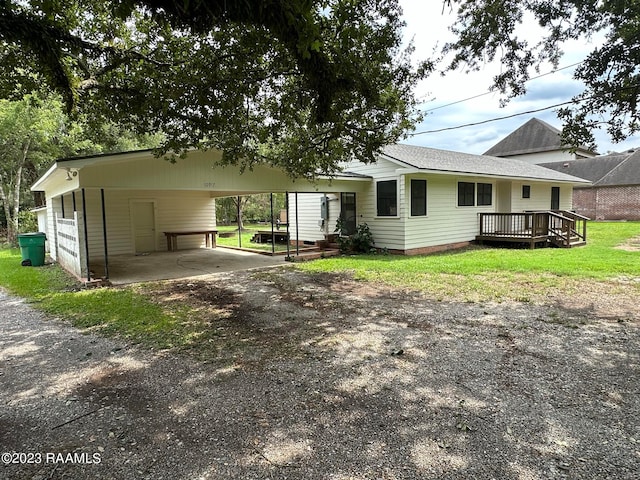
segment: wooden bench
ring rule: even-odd
[[[177,237],[185,235],[205,235],[205,243],[207,248],[216,248],[216,235],[218,231],[214,229],[210,229],[208,230],[193,230],[171,231],[167,231],[163,232],[167,239],[167,247],[168,251],[178,251],[177,242]]]

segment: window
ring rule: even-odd
[[[458,206],[475,206],[475,184],[468,182],[458,182]]]
[[[388,181],[380,181],[376,183],[377,207],[377,216],[397,216],[397,180],[390,180]]]
[[[426,216],[427,196],[426,197],[427,188],[427,184],[426,180],[415,179],[411,179],[411,216]]]
[[[477,204],[475,205],[481,206],[485,206],[492,205],[492,184],[486,183],[477,183]]]
[[[522,188],[522,197],[523,199],[527,199],[530,198],[531,190],[531,189],[530,185],[523,185]]]

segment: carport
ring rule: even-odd
[[[362,191],[371,179],[347,175],[318,179],[313,183],[303,179],[293,180],[282,171],[265,165],[258,165],[244,171],[237,167],[220,165],[221,151],[191,151],[186,157],[174,163],[155,157],[151,150],[108,154],[58,160],[31,188],[35,191],[44,191],[46,200],[46,230],[51,258],[83,281],[105,277],[114,282],[120,258],[128,259],[130,272],[136,267],[143,271],[145,262],[168,250],[164,232],[177,230],[190,231],[212,230],[216,229],[215,198],[263,193],[330,193]],[[183,250],[202,249],[206,246],[203,235],[180,237],[180,251],[167,253],[164,263],[174,269],[184,268],[169,255],[180,256]],[[200,259],[212,263],[201,269],[209,273],[223,263],[212,256]],[[197,272],[195,264],[187,263],[193,266],[184,270]],[[283,261],[281,257],[275,257],[274,262]],[[292,218],[297,217],[297,212],[292,212]],[[122,278],[135,278],[128,274]]]

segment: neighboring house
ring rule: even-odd
[[[640,150],[621,153],[614,153],[597,157],[572,161],[564,161],[540,164],[542,166],[560,172],[592,181],[592,185],[576,186],[574,193],[573,208],[577,213],[595,220],[640,220]]]
[[[357,224],[367,223],[374,237],[376,247],[403,254],[419,254],[467,245],[477,237],[480,231],[480,214],[507,214],[532,211],[571,210],[573,187],[590,183],[583,179],[518,160],[468,154],[421,147],[397,144],[387,147],[372,165],[354,161],[345,165],[345,171],[369,178],[367,182],[359,181],[362,191],[347,190],[331,195],[321,194],[289,195],[289,204],[297,206],[301,221],[292,223],[292,238],[304,242],[311,243],[333,232],[337,217],[342,215],[352,231]]]
[[[569,161],[593,157],[598,154],[585,147],[580,147],[573,152],[569,151],[568,147],[564,146],[561,141],[561,131],[543,121],[536,118],[532,118],[484,153],[486,155],[507,158],[513,158],[535,164],[558,161]]]
[[[169,249],[165,231],[206,231],[216,228],[215,198],[273,192],[316,192],[320,186],[327,192],[360,191],[365,186],[360,177],[321,179],[316,183],[299,180],[295,182],[280,170],[259,165],[241,174],[239,168],[219,166],[220,152],[189,152],[186,158],[173,163],[155,157],[150,150],[107,155],[99,155],[59,160],[32,186],[32,191],[45,191],[46,209],[38,214],[45,222],[50,256],[77,277],[87,279],[91,270],[108,270],[108,256],[113,255],[132,255]],[[205,245],[205,235],[180,236],[178,243],[181,248],[197,248]]]

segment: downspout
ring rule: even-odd
[[[89,257],[88,232],[87,218],[86,203],[85,190],[86,189],[82,188],[82,200],[83,216],[84,234],[86,261],[87,277],[87,281],[91,280],[90,264]]]
[[[107,237],[106,214],[105,206],[104,189],[101,189],[102,214],[103,234],[104,253],[105,269],[105,277],[108,281],[109,277],[109,271],[108,252]]]

